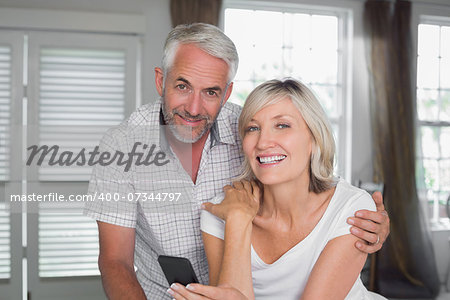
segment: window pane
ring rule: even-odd
[[[440,53],[441,57],[446,58],[450,58],[450,27],[446,26],[442,26],[441,29],[441,51]]]
[[[315,83],[324,83],[337,84],[337,70],[338,66],[337,65],[338,61],[337,56],[337,51],[331,52],[323,50],[318,51],[312,50],[311,73],[311,81]]]
[[[235,81],[234,83],[232,95],[230,101],[233,103],[243,106],[248,95],[253,89],[254,85],[252,81]]]
[[[438,190],[437,182],[438,176],[438,165],[436,160],[434,160],[424,159],[423,162],[425,174],[425,184],[427,189],[434,190]]]
[[[322,106],[327,114],[330,118],[335,118],[339,116],[339,106],[337,100],[337,87],[335,86],[323,86],[313,85],[311,86],[318,98]]]
[[[441,160],[439,163],[440,175],[439,180],[440,178],[440,190],[450,190],[450,159],[444,159],[446,160]]]
[[[427,158],[439,158],[438,137],[439,131],[438,127],[429,127],[423,126],[422,128],[421,126],[422,142],[422,146],[423,156]]]
[[[313,82],[313,71],[314,65],[311,51],[307,50],[299,49],[295,48],[293,51],[292,61],[293,69],[293,76],[300,79],[304,82]]]
[[[311,15],[303,14],[295,14],[293,18],[292,33],[292,44],[294,48],[300,50],[309,51],[311,47],[311,38],[312,40],[311,33],[312,29],[311,28]]]
[[[240,46],[240,47],[236,45],[239,57],[239,64],[237,72],[235,79],[237,80],[251,80],[254,76],[253,70],[255,65],[259,58],[255,55],[255,51],[254,46],[249,44],[250,45],[244,45]]]
[[[334,16],[326,16],[312,15],[312,47],[313,51],[319,50],[323,50],[336,51],[338,48],[338,39],[337,41],[338,34],[337,30],[338,28],[337,23],[338,19]]]
[[[252,25],[255,23],[253,19],[253,10],[239,9],[226,9],[225,14],[225,24],[224,28],[226,33],[235,44],[238,49],[243,45],[248,45],[246,44],[254,45],[253,34],[254,29]],[[245,26],[243,26],[243,20],[245,20]]]
[[[437,89],[439,82],[439,58],[431,57],[433,58],[418,56],[417,84],[418,88],[430,88]]]
[[[444,158],[450,158],[450,127],[442,127],[441,129],[440,144],[441,152],[441,156]]]
[[[450,90],[442,90],[440,96],[441,94],[441,103],[440,120],[445,121],[450,121]]]
[[[256,45],[262,45],[274,47],[282,47],[283,43],[283,18],[283,14],[279,12],[267,11],[255,11],[254,22],[255,29],[252,33]],[[242,27],[242,20],[241,20],[240,23]]]
[[[418,52],[419,56],[423,56],[435,58],[439,57],[439,26],[434,25],[430,25],[420,24],[418,28]]]
[[[450,57],[446,58],[442,58],[440,61],[441,65],[440,68],[441,72],[440,77],[440,87],[443,88],[450,88]]]
[[[420,120],[435,121],[438,117],[438,92],[435,90],[427,90],[419,89],[417,92],[417,104],[418,116]]]
[[[257,62],[253,66],[255,69],[255,79],[264,81],[270,79],[283,77],[282,68],[282,50],[281,46],[279,47],[266,46],[258,44],[255,48],[254,56]]]

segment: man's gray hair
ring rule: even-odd
[[[239,59],[235,45],[220,29],[213,25],[202,23],[194,23],[192,24],[181,24],[172,29],[167,38],[165,43],[162,61],[162,68],[165,75],[168,72],[172,66],[177,49],[180,44],[193,44],[205,52],[226,62],[229,68],[228,73],[228,84],[232,81],[237,71]]]

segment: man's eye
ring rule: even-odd
[[[276,127],[281,129],[284,128],[290,128],[290,125],[289,124],[281,123],[279,124],[277,124]]]
[[[212,90],[208,90],[207,93],[208,96],[217,96],[217,95],[216,91]]]
[[[176,86],[177,88],[181,90],[185,90],[186,89],[186,85],[184,84],[180,84]]]

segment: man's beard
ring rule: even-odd
[[[164,119],[166,125],[168,125],[169,129],[176,139],[184,143],[193,143],[197,142],[200,138],[210,130],[213,125],[215,119],[213,119],[208,115],[198,115],[194,116],[186,111],[182,111],[175,109],[168,111],[166,106],[166,102],[163,95],[161,98],[162,100],[162,111]],[[177,115],[182,118],[187,119],[192,121],[196,121],[205,120],[206,124],[201,128],[194,128],[189,126],[176,124],[175,119],[176,114]],[[195,134],[196,129],[198,129],[200,133]]]

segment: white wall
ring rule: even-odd
[[[125,1],[121,0],[0,0],[0,8],[20,8],[30,10],[34,9],[47,10],[70,11],[123,14],[135,14],[144,16],[146,25],[145,33],[142,39],[143,43],[143,51],[142,56],[143,60],[142,77],[143,103],[155,101],[157,94],[154,87],[153,72],[154,66],[159,66],[164,41],[167,34],[171,28],[169,6],[170,1],[166,0],[129,0]]]

